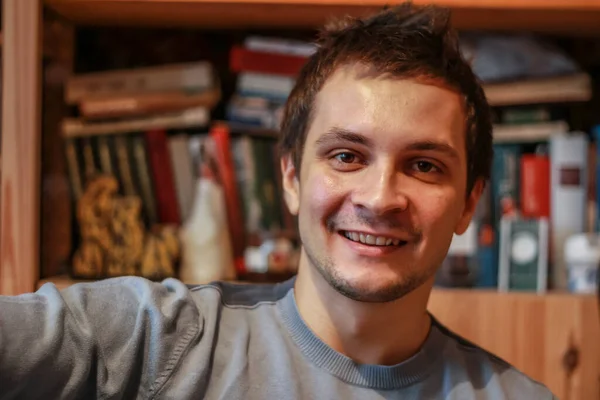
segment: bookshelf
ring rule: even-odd
[[[249,28],[310,28],[321,24],[332,15],[366,13],[389,2],[376,0],[129,0],[5,0],[3,11],[3,56],[2,187],[0,201],[0,294],[14,295],[33,291],[45,282],[51,282],[62,288],[78,282],[62,274],[40,280],[40,204],[47,204],[40,183],[42,127],[41,118],[41,56],[52,43],[46,36],[42,52],[42,11],[44,7],[54,11],[71,26],[114,25],[138,27],[159,26],[244,29]],[[430,310],[444,323],[457,332],[489,349],[549,386],[560,398],[579,399],[596,398],[600,390],[600,328],[598,324],[599,309],[595,297],[556,293],[538,295],[476,290],[449,290],[435,289],[430,300]],[[453,8],[454,25],[463,30],[480,29],[511,31],[525,30],[560,35],[600,38],[600,0],[438,0],[432,2]],[[570,100],[587,101],[588,93],[570,93]],[[497,93],[497,104],[506,104],[505,93]],[[578,356],[576,366],[570,365],[574,348]],[[272,131],[256,131],[255,135],[274,136]],[[527,90],[528,99],[522,102],[537,102],[531,96],[532,90]],[[546,92],[538,98],[544,100],[553,95]],[[430,3],[425,0],[415,0],[414,3]]]
[[[62,15],[78,24],[94,25],[109,24],[144,26],[169,26],[244,27],[312,27],[323,23],[330,15],[359,14],[371,11],[393,2],[378,0],[211,0],[138,0],[126,1],[104,0],[45,0],[47,4]],[[600,33],[600,2],[593,0],[547,0],[437,0],[432,2],[453,8],[455,25],[462,29],[524,30],[567,34],[590,35]],[[427,0],[415,0],[416,5],[433,3]]]

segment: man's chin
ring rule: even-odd
[[[341,274],[327,273],[331,271],[327,271],[323,274],[325,279],[329,284],[333,288],[339,293],[348,298],[355,301],[369,303],[380,303],[391,302],[399,299],[410,293],[425,282],[426,278],[420,279],[413,277],[396,277],[393,279],[379,279],[375,276],[366,277],[363,279],[343,277]]]

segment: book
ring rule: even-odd
[[[156,200],[156,205],[159,223],[181,225],[181,216],[177,199],[172,167],[168,146],[167,132],[163,129],[155,129],[145,133],[146,146],[148,151],[150,167],[154,184],[154,196]]]
[[[588,139],[586,134],[581,132],[573,132],[568,134],[554,135],[550,141],[551,179],[551,209],[552,265],[551,282],[554,289],[562,290],[567,289],[567,275],[564,257],[564,247],[566,239],[571,235],[584,232],[585,226],[586,200]]]
[[[210,119],[209,111],[203,107],[197,107],[171,113],[118,121],[89,122],[81,119],[73,118],[67,118],[63,120],[62,125],[63,137],[89,136],[100,135],[110,135],[144,131],[157,129],[161,129],[167,125],[170,129],[183,129],[203,126],[207,125]]]
[[[580,73],[572,75],[519,81],[502,83],[484,84],[483,89],[490,105],[495,106],[502,106],[526,104],[568,102],[580,102],[589,101],[592,95],[591,82],[590,76],[584,73]]]
[[[299,40],[251,35],[245,38],[244,43],[244,47],[250,50],[273,53],[299,56],[304,57],[309,57],[317,51],[317,45],[313,43],[305,42]]]
[[[517,107],[513,108],[508,108],[502,112],[502,125],[515,125],[536,124],[550,121],[552,116],[549,109],[545,107]]]
[[[215,108],[221,97],[220,89],[214,88],[198,93],[192,94],[180,91],[176,91],[123,95],[83,99],[79,103],[79,112],[84,119],[90,120],[139,117],[155,114],[162,114],[191,108],[202,107],[209,110]]]
[[[498,282],[500,291],[528,291],[543,293],[547,290],[548,266],[548,232],[549,226],[547,218],[535,219],[517,219],[510,218],[501,220],[500,229],[500,254]]]
[[[142,93],[177,90],[191,92],[203,91],[215,85],[216,78],[211,63],[204,61],[199,62],[164,65],[131,69],[124,69],[90,73],[76,75],[67,80],[65,91],[65,101],[69,104],[74,104],[84,99],[109,95],[138,94]]]
[[[494,155],[492,167],[491,194],[493,201],[492,215],[496,225],[503,216],[517,216],[519,205],[519,175],[520,159],[522,150],[520,145],[512,144],[503,144],[501,145],[494,145]]]
[[[557,121],[522,124],[495,124],[493,127],[493,139],[494,143],[531,143],[548,141],[553,134],[560,133],[565,133],[569,131],[569,125],[564,121],[561,120]]]
[[[263,97],[271,100],[280,101],[285,101],[289,95],[295,84],[295,79],[291,77],[280,76],[255,73],[245,72],[238,75],[237,86],[237,93],[243,96],[252,97]]]
[[[238,123],[242,125],[275,130],[279,128],[279,121],[276,115],[276,110],[282,104],[279,102],[272,102],[267,99],[258,97],[250,97],[234,96],[228,103],[226,112],[228,122]]]
[[[156,202],[154,194],[154,184],[151,177],[152,173],[149,162],[145,140],[143,134],[130,135],[130,147],[133,175],[137,182],[138,193],[142,200],[145,219],[147,226],[151,227],[159,222],[156,206]]]
[[[230,69],[234,72],[238,73],[245,72],[253,72],[265,74],[270,74],[288,76],[296,76],[307,60],[307,57],[301,56],[246,49],[240,46],[233,46],[230,52]]]
[[[229,129],[226,124],[218,123],[212,126],[209,133],[211,139],[214,144],[215,156],[218,167],[219,179],[225,194],[227,213],[227,219],[231,240],[236,271],[239,275],[245,273],[244,256],[245,240],[243,219],[241,215],[241,207],[235,175],[233,162],[231,153],[230,134]]]
[[[548,156],[544,154],[525,154],[521,156],[521,164],[520,168],[521,174],[520,207],[521,215],[526,218],[550,218],[550,160]]]

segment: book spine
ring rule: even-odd
[[[122,136],[118,136],[114,138],[115,148],[117,158],[118,168],[120,178],[121,190],[125,196],[136,196],[137,192],[134,185],[131,164],[129,157],[126,137]]]
[[[528,218],[548,218],[550,215],[550,161],[549,157],[545,155],[526,154],[521,157],[521,212],[523,217]]]
[[[65,140],[65,151],[66,161],[72,196],[75,202],[80,199],[83,193],[84,178],[82,175],[77,153],[76,139],[71,138]]]
[[[200,62],[196,63],[182,64],[124,70],[119,70],[77,75],[68,80],[65,92],[65,99],[70,105],[87,98],[124,94],[179,90],[198,91],[210,88],[215,83],[212,68],[209,62]]]
[[[494,158],[492,170],[492,189],[493,207],[492,214],[497,227],[501,218],[507,216],[516,216],[518,211],[519,187],[519,172],[521,149],[520,145],[494,145]]]
[[[111,145],[108,137],[96,137],[96,144],[98,149],[100,164],[100,168],[103,174],[110,175],[117,175],[113,164],[113,158],[111,154]]]
[[[289,76],[296,76],[306,62],[307,58],[299,56],[249,50],[239,46],[235,46],[231,49],[230,56],[230,69],[234,72],[238,73],[243,72],[251,72]]]
[[[180,129],[205,126],[209,120],[209,111],[203,107],[194,107],[174,113],[170,113],[118,121],[96,122],[89,122],[74,118],[67,118],[62,121],[63,136],[66,137],[108,135],[123,134],[161,129],[167,127],[170,129]]]
[[[158,223],[158,219],[153,184],[151,177],[151,171],[148,160],[148,155],[143,136],[139,134],[131,137],[130,144],[130,150],[135,179],[139,183],[137,185],[142,202],[147,225],[150,227]]]
[[[90,120],[97,119],[105,119],[131,117],[138,117],[151,114],[159,113],[166,113],[196,107],[204,107],[208,109],[214,108],[220,99],[220,90],[216,88],[196,94],[188,94],[184,92],[151,93],[145,94],[114,97],[83,99],[79,104],[79,110],[81,115],[85,118]]]
[[[587,158],[588,145],[587,134],[573,132],[568,135],[554,135],[550,141],[551,175],[551,220],[553,267],[551,278],[553,288],[561,290],[567,290],[567,273],[564,258],[564,245],[569,236],[583,232],[585,228]]]
[[[155,198],[157,203],[157,211],[159,222],[166,224],[174,224],[179,225],[181,221],[176,194],[167,142],[167,133],[163,130],[152,130],[145,133],[146,144],[148,151],[150,167],[154,183]]]
[[[305,57],[309,57],[317,51],[317,46],[313,43],[277,38],[257,36],[247,36],[244,42],[244,47],[250,50],[280,54],[295,55]]]
[[[227,218],[233,251],[236,270],[239,275],[245,273],[244,258],[244,222],[241,215],[241,211],[240,200],[234,172],[234,167],[231,152],[229,129],[226,125],[220,124],[215,124],[210,131],[210,136],[214,143],[215,149],[215,154],[220,176],[220,181],[223,187],[226,199],[227,213]]]
[[[94,156],[94,149],[91,138],[83,138],[81,142],[84,164],[84,189],[85,191],[85,186],[89,180],[95,176],[98,172],[96,165],[96,160]]]
[[[253,96],[262,97],[276,101],[286,100],[295,84],[295,79],[290,77],[278,76],[246,72],[239,74],[237,84],[237,91],[239,95],[251,97]]]

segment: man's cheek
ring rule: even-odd
[[[436,232],[441,233],[445,230],[447,224],[447,229],[452,230],[453,228],[453,224],[456,220],[457,208],[449,195],[444,193],[441,193],[429,196],[426,198],[420,198],[418,202],[414,202],[417,206],[417,213],[423,229],[428,228]]]
[[[342,188],[340,180],[325,174],[320,174],[316,173],[310,177],[305,183],[306,183],[304,194],[306,203],[311,205],[310,208],[314,210],[323,210],[329,207],[341,196]]]

